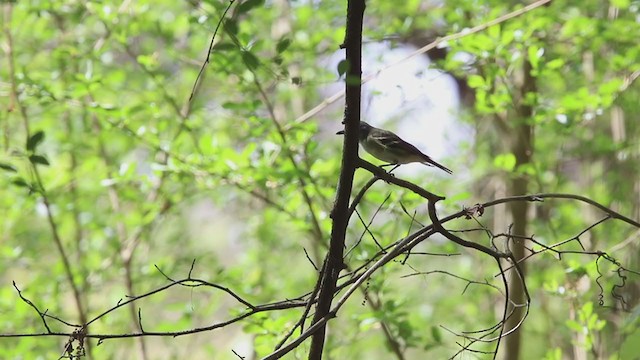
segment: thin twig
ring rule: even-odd
[[[217,24],[211,39],[209,48],[207,54],[207,56],[200,69],[197,76],[191,91],[188,101],[190,104],[192,100],[196,91],[196,89],[200,82],[202,76],[206,67],[209,63],[214,44],[215,39],[220,27],[224,20],[228,12],[232,6],[235,0],[229,0],[229,3]]]

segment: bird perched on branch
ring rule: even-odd
[[[365,122],[361,121],[359,129],[359,141],[363,148],[370,154],[380,160],[388,162],[388,165],[397,165],[415,162],[419,162],[429,166],[435,166],[452,175],[451,170],[433,160],[427,155],[423,153],[416,147],[400,138],[399,136],[390,131],[374,127]],[[343,129],[336,134],[344,134]]]

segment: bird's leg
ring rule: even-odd
[[[396,169],[400,166],[400,164],[396,164],[390,171],[389,169],[389,173],[390,173]]]
[[[388,164],[380,165],[380,167],[384,169],[384,168],[390,166],[394,166],[387,172],[390,173],[400,166],[400,164],[396,163],[390,163]]]

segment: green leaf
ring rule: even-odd
[[[624,83],[622,79],[616,78],[613,79],[606,82],[605,82],[599,86],[598,91],[600,95],[610,95],[619,92]]]
[[[4,163],[0,163],[0,169],[2,169],[9,172],[17,172],[17,169],[11,165],[9,164]]]
[[[494,165],[499,168],[508,171],[513,171],[513,168],[514,170],[516,164],[516,160],[515,156],[511,153],[505,153],[497,155],[494,159]]]
[[[276,46],[276,49],[277,53],[281,53],[285,51],[290,45],[291,44],[291,40],[288,38],[281,38],[278,42]]]
[[[470,75],[467,80],[469,87],[473,88],[477,88],[484,87],[486,83],[484,78],[482,76],[478,75]]]
[[[547,350],[544,360],[561,360],[562,358],[562,350],[559,348],[555,348],[553,349]]]
[[[38,131],[35,133],[27,140],[26,147],[27,150],[32,152],[35,151],[36,147],[44,140],[45,133],[42,131]]]
[[[431,329],[431,333],[434,340],[438,343],[442,343],[442,335],[439,328],[436,326],[432,326]]]
[[[138,63],[148,70],[154,70],[158,68],[160,64],[157,56],[152,54],[153,55],[138,55],[136,59]]]
[[[504,46],[506,46],[512,43],[515,37],[515,32],[513,31],[503,31],[505,32],[501,32],[501,34],[500,43]]]
[[[216,44],[213,49],[215,51],[224,51],[233,50],[237,49],[237,45],[234,44],[230,42],[221,42],[217,44]]]
[[[47,159],[43,156],[39,155],[30,155],[29,158],[30,162],[34,165],[38,164],[47,165],[47,166],[50,165],[50,164]]]
[[[565,63],[564,59],[558,58],[557,58],[546,63],[545,67],[549,69],[557,69],[562,67]]]
[[[350,66],[349,62],[345,59],[340,61],[337,66],[337,70],[340,77],[341,77],[349,70]]]
[[[249,69],[256,69],[259,65],[260,64],[259,60],[255,55],[248,51],[244,50],[243,50],[241,54],[243,62]]]
[[[528,48],[528,59],[531,65],[534,70],[539,68],[540,59],[541,59],[544,54],[544,48],[540,48],[537,46],[533,45]]]
[[[248,12],[254,8],[258,7],[264,4],[266,0],[247,0],[239,5],[237,10],[239,14],[242,14]]]
[[[30,188],[32,187],[23,179],[21,178],[17,178],[13,180],[12,183],[13,184],[19,187]]]
[[[582,333],[584,329],[583,330],[583,326],[574,320],[567,320],[565,323],[567,327],[574,331],[578,333]]]
[[[223,26],[227,34],[234,36],[237,35],[238,31],[238,25],[236,21],[231,19],[227,19],[227,21],[226,19]]]

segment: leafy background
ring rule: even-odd
[[[337,68],[326,66],[344,38],[344,1],[237,1],[230,7],[192,101],[188,100],[218,21],[229,4],[221,1],[41,1],[3,2],[0,75],[2,194],[0,198],[0,328],[2,333],[38,333],[44,329],[35,311],[20,299],[11,282],[41,308],[68,322],[81,323],[81,313],[95,316],[128,296],[155,289],[168,281],[156,268],[174,278],[185,276],[196,258],[194,275],[230,288],[256,304],[298,297],[313,288],[317,274],[307,257],[319,265],[327,248],[331,210],[340,163],[340,101],[302,122],[301,116],[327,98],[327,90],[344,83]],[[560,0],[469,36],[450,41],[428,53],[434,68],[459,84],[460,107],[451,111],[458,128],[471,129],[453,153],[438,159],[456,171],[453,178],[418,169],[402,174],[446,197],[441,214],[512,193],[513,179],[525,179],[527,192],[566,192],[584,195],[635,219],[640,218],[638,74],[640,70],[640,1],[564,1]],[[437,269],[499,285],[494,264],[471,251],[463,251],[444,239],[432,238],[415,251],[460,254],[449,258],[414,254],[407,263],[394,262],[375,275],[330,325],[326,355],[341,359],[448,358],[458,350],[455,336],[446,330],[469,331],[487,327],[500,318],[502,295],[492,288],[468,283],[442,273],[403,276]],[[640,351],[638,276],[630,275],[623,289],[627,312],[610,292],[622,280],[600,262],[602,291],[595,257],[542,255],[530,259],[527,280],[534,303],[523,330],[522,359],[634,359]],[[267,355],[301,315],[301,310],[262,313],[223,329],[189,336],[110,340],[88,346],[92,358],[198,358],[237,359],[231,349],[249,358]],[[391,2],[367,1],[364,41],[383,45],[387,52],[404,45],[420,47],[440,37],[482,24],[522,6],[514,1]],[[91,333],[135,332],[140,307],[144,330],[179,331],[224,321],[243,309],[223,293],[204,289],[177,288],[116,311],[90,327]],[[426,221],[424,205],[415,195],[377,183],[358,209],[365,223],[372,221],[369,235],[355,218],[349,230],[348,247],[360,241],[347,256],[350,266],[360,266],[378,249],[371,236],[385,246]],[[572,237],[603,216],[597,211],[568,201],[553,201],[529,207],[529,233],[548,245]],[[637,229],[609,221],[580,237],[589,250],[605,250],[629,269],[639,269]],[[56,358],[64,352],[65,337],[0,338],[4,358]],[[506,207],[495,207],[478,220],[496,233],[507,233],[511,219]],[[533,134],[527,162],[516,152],[524,126]],[[382,124],[395,131],[403,120],[401,115]],[[397,339],[403,355],[395,354],[387,339]],[[475,223],[461,220],[451,228],[473,228]],[[289,357],[304,358],[308,349],[304,345]],[[473,241],[488,242],[485,234],[469,233]],[[71,331],[60,322],[51,322],[57,331]],[[356,189],[369,178],[357,173]],[[372,104],[382,94],[369,93]],[[522,70],[530,65],[529,83]],[[468,359],[484,356],[466,352]],[[524,84],[536,83],[523,93]]]

